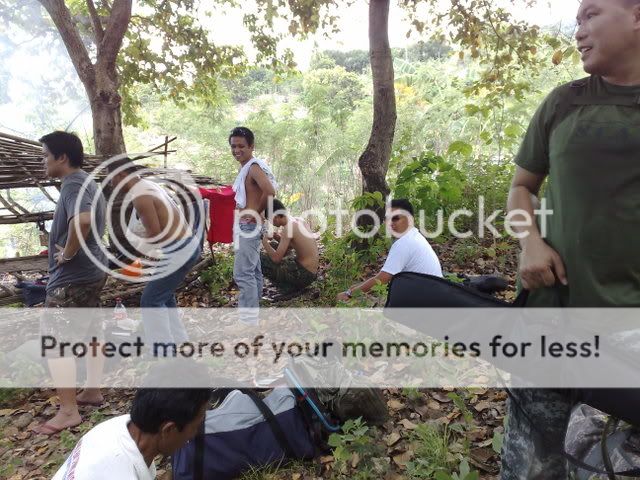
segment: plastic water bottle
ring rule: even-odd
[[[126,309],[124,306],[120,297],[119,297],[117,298],[116,299],[116,304],[114,308],[113,319],[115,321],[116,325],[121,322],[127,318],[127,314]]]
[[[114,325],[117,329],[112,333],[115,335],[128,336],[132,332],[136,331],[138,327],[139,322],[135,320],[128,317],[126,309],[123,304],[121,298],[116,298],[116,305],[114,309],[113,320]]]

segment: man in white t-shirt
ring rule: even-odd
[[[206,409],[209,403],[211,390],[207,388],[190,389],[184,388],[144,388],[138,390],[132,404],[130,415],[123,415],[108,420],[96,426],[81,438],[65,462],[54,476],[52,480],[152,480],[157,476],[153,458],[160,454],[171,455],[195,436],[204,419]]]
[[[367,292],[378,283],[385,284],[389,283],[396,274],[403,272],[414,272],[442,277],[442,271],[439,259],[426,239],[414,225],[413,212],[413,207],[407,199],[397,199],[392,201],[386,217],[387,225],[396,239],[380,272],[375,276],[368,279],[362,283],[353,286],[346,291],[338,294],[337,299],[341,301],[347,301],[355,291]]]

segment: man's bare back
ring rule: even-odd
[[[291,241],[291,247],[296,253],[296,260],[304,267],[312,273],[316,273],[319,265],[319,255],[316,238],[306,223],[298,219],[290,218],[292,236]]]
[[[177,240],[187,238],[191,236],[191,232],[181,212],[176,204],[162,188],[156,184],[144,179],[140,179],[136,184],[131,191],[133,198],[133,203],[147,232],[146,237],[153,237],[163,232],[163,236],[156,241]]]

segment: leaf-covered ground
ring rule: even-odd
[[[429,478],[429,463],[457,464],[462,458],[485,479],[496,478],[499,468],[497,451],[503,430],[506,393],[498,390],[484,389],[456,390],[434,390],[390,389],[384,391],[390,415],[389,420],[380,427],[367,429],[367,440],[361,454],[345,445],[350,457],[346,460],[328,454],[315,464],[296,463],[287,467],[251,472],[246,478],[301,479],[355,477],[366,468],[372,475],[360,478],[408,479],[411,473],[418,478]],[[127,413],[133,393],[131,390],[104,390],[106,402],[100,407],[80,407],[84,422],[78,427],[51,437],[34,434],[33,429],[56,412],[57,399],[53,390],[0,391],[0,478],[13,480],[50,478],[81,436],[94,425],[110,417]],[[456,241],[433,245],[446,271],[453,273],[488,274],[498,273],[506,277],[513,287],[517,260],[513,244],[487,241],[481,243]],[[179,305],[192,307],[233,306],[236,293],[232,285],[222,286],[212,292],[198,280],[179,292]],[[273,287],[267,285],[265,294],[269,299],[268,303],[275,306],[321,306],[319,288],[311,287],[302,296],[284,300]],[[171,478],[167,459],[159,459],[159,479]],[[364,275],[375,272],[378,266],[373,264]],[[136,296],[126,299],[125,304],[134,305]],[[512,289],[504,293],[505,298],[513,298]],[[323,263],[320,281],[327,270]],[[440,459],[430,457],[440,451]]]

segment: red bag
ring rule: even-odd
[[[230,185],[225,185],[220,187],[211,189],[199,188],[202,198],[210,201],[209,208],[210,224],[207,233],[207,240],[209,244],[218,243],[233,243],[233,226],[236,206],[235,197],[235,193]]]

